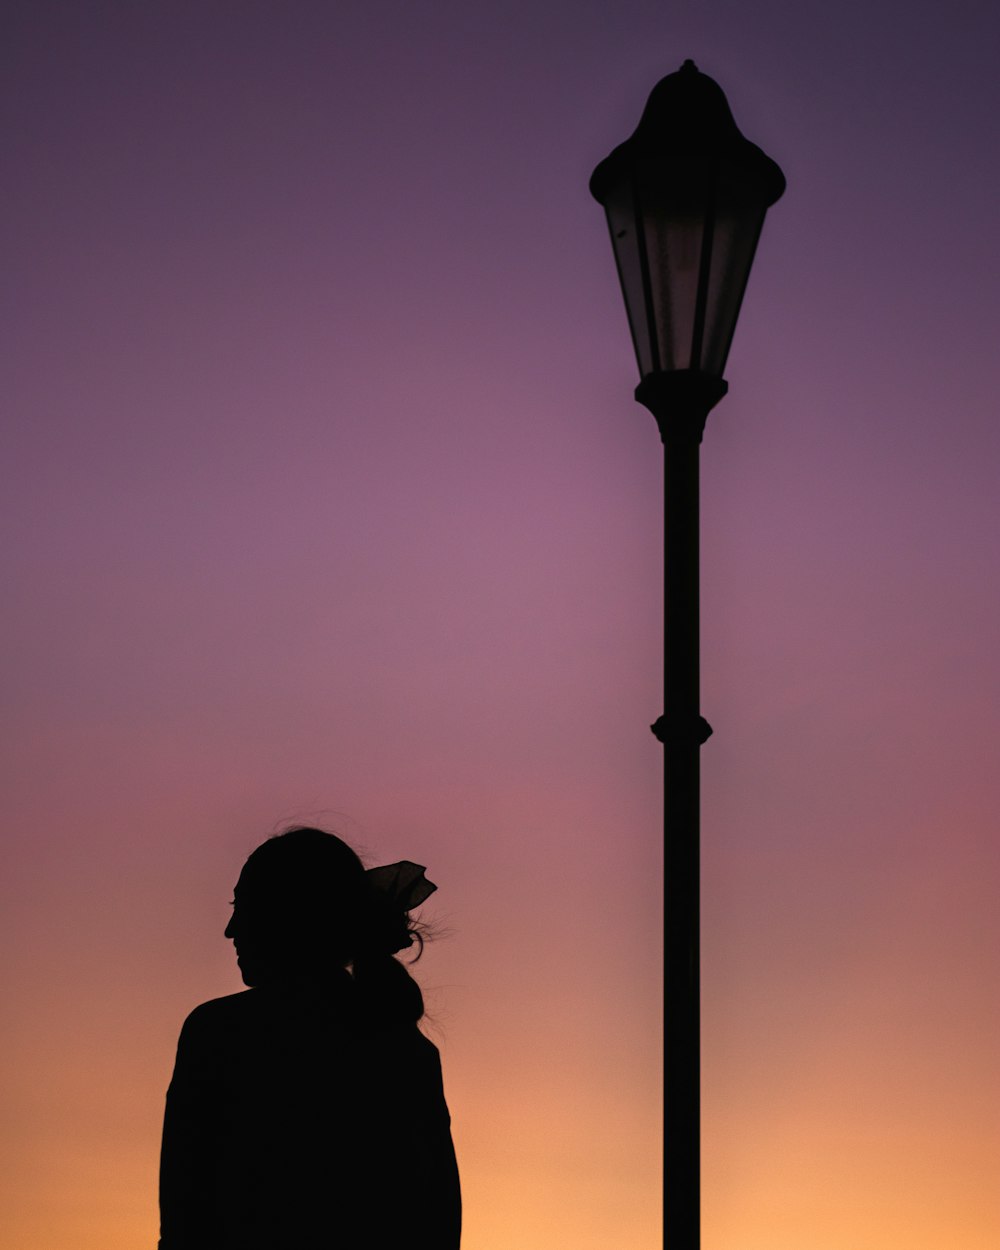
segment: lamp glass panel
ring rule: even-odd
[[[676,179],[668,184],[659,171],[645,171],[621,180],[604,194],[604,204],[641,378],[653,372],[694,369],[719,378],[723,373],[767,206],[755,187],[724,173],[717,181],[693,180],[680,196]],[[699,309],[698,297],[702,266],[707,263],[704,302]],[[706,231],[710,231],[710,247],[705,245]]]
[[[648,202],[645,206],[644,227],[651,277],[651,290],[659,359],[652,367],[664,370],[688,369],[697,365],[691,358],[695,336],[695,321],[705,225],[704,213],[665,208]]]
[[[605,198],[605,208],[620,282],[639,368],[642,376],[653,369],[654,350],[646,305],[644,269],[645,261],[636,213],[634,192],[630,183],[622,182],[610,189]]]
[[[715,217],[701,360],[694,365],[712,376],[721,376],[725,366],[765,214],[764,205],[744,203],[720,206]]]

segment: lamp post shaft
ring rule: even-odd
[[[699,429],[684,421],[668,424],[665,431],[664,636],[664,953],[664,1242],[668,1250],[698,1250],[700,1241],[700,799],[699,616]]]
[[[653,728],[664,748],[664,1243],[667,1250],[700,1250],[700,747],[711,731],[700,715],[699,448],[708,412],[727,392],[726,382],[694,371],[648,374],[636,390],[636,399],[654,413],[664,446],[664,714]]]

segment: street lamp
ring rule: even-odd
[[[782,195],[786,181],[777,165],[738,131],[722,89],[689,60],[654,87],[635,133],[595,168],[589,189],[605,209],[641,379],[634,396],[655,416],[665,448],[665,576],[664,713],[651,728],[664,746],[665,824],[664,1241],[673,1250],[698,1250],[700,1237],[699,750],[711,731],[699,712],[698,452],[707,415],[728,389],[722,376],[766,210]]]

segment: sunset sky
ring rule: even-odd
[[[13,1250],[154,1250],[160,1119],[180,1023],[195,1003],[242,988],[224,928],[240,863],[258,842],[292,820],[325,824],[377,863],[408,857],[440,885],[423,914],[445,931],[418,966],[444,1068],[466,1198],[465,1250],[655,1250],[660,1245],[661,751],[647,728],[660,708],[662,462],[654,420],[631,399],[637,377],[602,212],[586,190],[592,167],[632,131],[653,83],[690,57],[725,89],[740,127],[785,170],[789,190],[768,216],[727,370],[731,393],[710,417],[702,454],[703,708],[716,733],[703,750],[703,1250],[996,1250],[1000,1243],[1000,1060],[1000,645],[1000,243],[1000,9],[985,1],[773,0],[7,0],[0,28],[2,239],[4,794],[0,1244]]]

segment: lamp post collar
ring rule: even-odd
[[[676,437],[701,441],[708,414],[727,393],[729,384],[723,379],[697,370],[671,370],[651,373],[644,376],[634,391],[636,401],[648,409],[656,420],[663,442]]]

